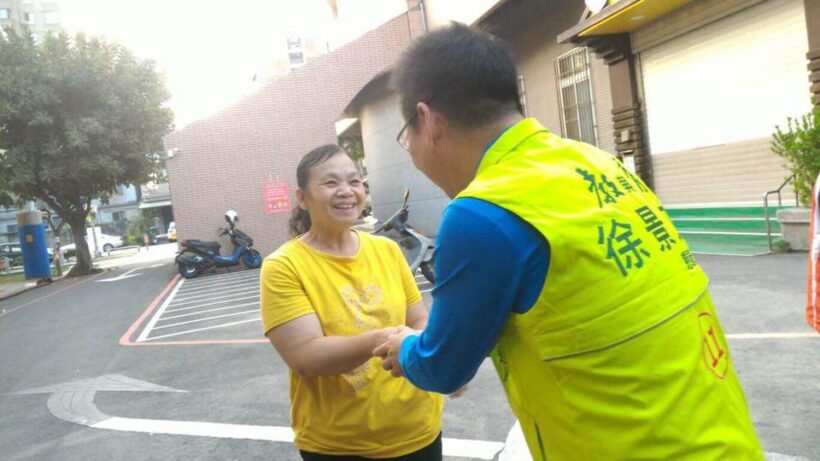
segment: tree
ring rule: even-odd
[[[800,203],[810,206],[813,186],[820,173],[820,103],[814,100],[815,104],[812,111],[798,118],[788,118],[786,130],[781,130],[780,126],[776,126],[776,130],[773,136],[772,147],[773,152],[785,158],[788,162],[787,167],[795,177],[794,182]]]
[[[73,39],[63,32],[45,37],[41,43],[35,43],[29,33],[6,29],[5,37],[0,34],[0,170],[0,197],[13,197],[18,205],[38,198],[70,225],[77,249],[77,263],[72,273],[87,273],[93,270],[88,246],[84,239],[86,218],[90,212],[92,199],[108,200],[118,185],[143,183],[154,178],[162,169],[163,136],[172,130],[172,112],[163,104],[169,99],[169,94],[153,62],[138,59],[122,46],[79,34]]]
[[[134,218],[131,222],[128,229],[128,235],[129,244],[143,245],[143,235],[152,235],[152,229],[154,225],[154,218],[146,211],[144,210],[136,216]]]

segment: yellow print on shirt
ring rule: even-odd
[[[343,286],[340,292],[341,296],[345,303],[348,310],[353,316],[355,320],[355,324],[349,333],[357,334],[389,325],[390,317],[386,309],[380,308],[384,297],[379,285],[372,283],[366,286],[360,291],[350,285]],[[372,359],[348,373],[342,374],[343,378],[349,383],[355,392],[361,389],[370,381],[369,373]]]
[[[361,290],[356,290],[353,286],[347,285],[341,289],[341,295],[350,313],[355,317],[356,329],[360,331],[365,331],[390,325],[390,313],[382,307],[384,296],[379,286],[374,283],[367,285]]]

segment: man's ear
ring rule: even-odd
[[[424,102],[419,102],[417,107],[419,122],[419,126],[425,126],[424,135],[426,137],[426,141],[431,145],[435,145],[440,142],[442,136],[446,133],[447,123],[439,112],[434,110]]]

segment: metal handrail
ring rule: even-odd
[[[778,207],[782,207],[782,200],[781,191],[787,184],[795,179],[796,174],[793,174],[784,181],[777,189],[766,192],[763,197],[765,218],[766,224],[768,244],[770,253],[773,249],[771,230],[771,225],[768,200],[770,194],[777,194],[778,202]],[[799,205],[798,197],[796,187],[795,190],[795,204]]]

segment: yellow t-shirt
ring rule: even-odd
[[[265,259],[261,272],[261,306],[264,332],[303,315],[316,314],[326,336],[349,336],[380,328],[405,324],[407,307],[420,301],[421,297],[413,277],[397,244],[385,238],[358,232],[360,244],[357,254],[351,257],[340,257],[317,251],[298,239],[291,240]],[[401,456],[421,449],[433,442],[441,431],[442,395],[420,391],[404,378],[396,379],[383,369],[379,358],[373,358],[350,373],[315,377],[303,377],[290,372],[291,421],[295,434],[295,444],[300,449],[316,453],[383,458]]]

